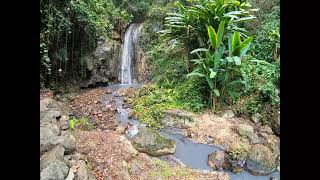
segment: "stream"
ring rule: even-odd
[[[211,171],[210,167],[207,163],[209,154],[217,150],[225,150],[221,147],[193,142],[188,138],[183,135],[177,128],[172,128],[168,129],[165,129],[160,132],[161,136],[167,137],[176,141],[176,152],[172,155],[182,162],[188,167],[196,169]],[[123,109],[122,106],[124,104],[123,97],[117,95],[116,91],[121,88],[130,88],[128,87],[138,88],[142,85],[132,84],[113,84],[106,87],[112,90],[112,94],[107,94],[102,97],[102,102],[115,101],[116,106],[118,114],[119,123],[125,124],[131,122],[136,124],[140,127],[145,125],[141,123],[136,119],[129,119],[128,116],[130,109]],[[274,172],[268,175],[264,176],[255,176],[246,171],[244,171],[238,174],[235,174],[229,171],[224,171],[229,174],[231,180],[268,180],[272,177],[277,177],[275,178],[280,179],[280,172]],[[166,161],[166,155],[159,157],[159,158]]]

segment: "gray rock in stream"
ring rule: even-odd
[[[194,126],[195,124],[195,122],[193,118],[194,114],[190,112],[184,110],[176,109],[170,109],[172,110],[167,110],[166,109],[164,118],[162,122],[165,123],[166,126],[171,127],[177,127],[190,126]]]
[[[139,130],[138,134],[132,139],[132,143],[135,148],[136,149],[141,152],[154,156],[159,156],[167,154],[173,154],[175,151],[176,146],[176,142],[173,140],[166,138],[162,136],[157,132],[148,128],[142,127]]]
[[[272,172],[276,169],[276,158],[270,149],[266,146],[260,145],[262,144],[258,144],[253,146],[252,146],[251,150],[248,156],[246,163],[246,167],[252,174],[259,175],[264,175],[268,174]]]
[[[214,171],[223,169],[224,168],[228,165],[227,164],[225,160],[225,152],[218,150],[214,152],[210,154],[209,153],[208,160],[208,164]]]

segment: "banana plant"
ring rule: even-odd
[[[253,41],[253,37],[252,36],[247,38],[242,42],[241,40],[241,36],[239,32],[234,32],[233,34],[229,33],[228,40],[228,55],[223,61],[225,65],[224,77],[222,79],[221,85],[222,83],[221,92],[222,96],[220,96],[220,100],[218,101],[221,101],[224,97],[225,92],[228,92],[229,97],[234,97],[234,92],[233,90],[235,85],[240,84],[238,83],[242,84],[242,82],[240,78],[236,78],[232,77],[236,72],[240,68],[235,68],[240,66],[243,58],[246,54],[250,47],[251,42]]]
[[[246,32],[244,28],[238,27],[238,23],[248,21],[257,18],[251,14],[252,11],[256,11],[256,9],[251,9],[251,5],[244,0],[234,0],[230,1],[224,0],[202,0],[200,1],[195,1],[188,6],[180,2],[177,3],[178,11],[173,13],[167,13],[167,17],[165,19],[165,23],[166,29],[162,31],[163,35],[169,37],[169,39],[178,39],[184,42],[184,46],[193,45],[198,45],[198,47],[204,47],[207,39],[207,34],[206,29],[208,25],[211,25],[214,29],[218,29],[220,22],[224,21],[227,29],[231,32],[237,31]],[[185,43],[192,41],[192,43]]]
[[[227,62],[234,62],[237,66],[241,65],[241,60],[246,54],[249,49],[250,45],[253,40],[253,36],[246,38],[242,43],[241,38],[241,37],[239,32],[234,32],[234,34],[229,34],[228,41],[228,53],[230,55],[226,58]]]
[[[194,62],[199,66],[194,71],[189,74],[188,75],[188,76],[192,76],[194,75],[202,77],[204,77],[210,89],[210,102],[213,107],[214,111],[215,111],[216,98],[214,97],[219,97],[220,93],[218,89],[217,88],[217,77],[218,73],[221,73],[220,64],[221,66],[221,60],[225,50],[225,47],[222,42],[223,42],[223,38],[225,26],[225,21],[221,21],[217,32],[215,30],[212,26],[208,26],[207,29],[208,34],[210,43],[208,49],[204,48],[199,48],[192,51],[191,54],[192,54],[196,53],[199,58],[199,59],[190,60]],[[201,58],[201,57],[198,52],[205,52],[206,56],[205,58]]]
[[[233,35],[229,33],[228,42],[228,46],[227,57],[223,57],[226,51],[225,52],[226,47],[223,43],[224,34],[226,25],[226,21],[221,21],[217,31],[211,26],[207,26],[207,31],[209,39],[210,44],[208,48],[199,48],[192,51],[191,54],[195,54],[199,57],[190,61],[194,62],[197,68],[186,76],[199,76],[205,78],[206,81],[210,89],[210,103],[212,106],[214,112],[216,109],[216,104],[220,105],[217,101],[219,97],[219,102],[223,97],[227,89],[227,92],[229,87],[241,81],[238,79],[232,79],[232,71],[237,67],[241,65],[241,60],[246,54],[248,50],[253,39],[253,37],[249,37],[242,41],[241,42],[241,37],[239,32],[234,32]],[[200,53],[204,53],[206,57],[201,57]]]

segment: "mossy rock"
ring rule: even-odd
[[[152,156],[159,156],[167,154],[173,154],[175,151],[176,146],[176,142],[174,140],[168,139],[162,136],[157,132],[151,129],[142,127],[139,131],[137,135],[132,139],[132,143],[135,148],[136,149],[141,152],[148,154]]]
[[[269,148],[260,144],[257,144],[252,147],[247,159],[246,163],[246,167],[249,171],[251,173],[255,175],[264,175],[268,174],[272,172],[276,169],[276,158],[275,156]]]

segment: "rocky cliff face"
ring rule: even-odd
[[[83,82],[82,82],[80,86],[85,88],[90,86],[94,86],[100,83],[107,84],[111,82],[116,82],[117,80],[118,74],[118,64],[120,64],[118,56],[119,52],[121,48],[121,44],[117,41],[113,40],[100,40],[96,49],[93,54],[88,56],[82,57],[85,62],[87,71],[91,74],[90,75],[89,79]]]
[[[119,31],[119,27],[114,31],[112,39],[101,39],[98,43],[98,45],[96,49],[91,55],[83,57],[82,60],[86,62],[86,68],[90,75],[89,79],[81,83],[79,87],[86,88],[91,86],[95,86],[99,84],[111,84],[120,82],[121,70],[121,59],[124,35],[123,30]],[[136,49],[136,54],[133,62],[134,64],[134,75],[135,83],[143,83],[147,82],[147,78],[149,73],[147,63],[147,56],[140,47],[140,38],[138,38]],[[126,29],[124,26],[121,28]]]

